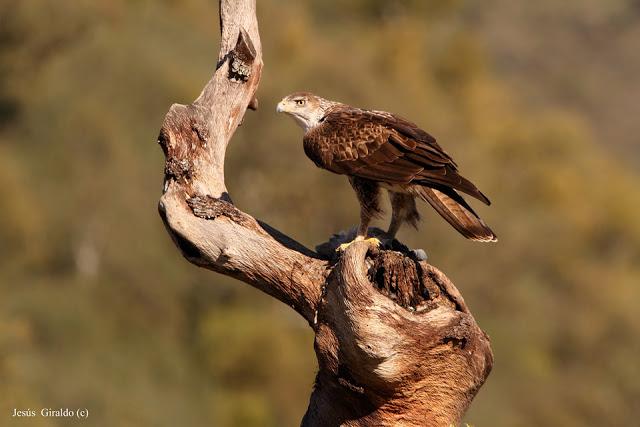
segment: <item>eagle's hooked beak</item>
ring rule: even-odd
[[[284,100],[278,103],[276,108],[276,112],[280,113],[281,112],[285,112],[285,109]]]

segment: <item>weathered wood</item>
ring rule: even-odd
[[[491,370],[492,356],[487,336],[479,329],[462,298],[453,285],[443,274],[425,262],[414,261],[406,254],[382,251],[367,255],[367,243],[358,243],[350,246],[330,273],[319,311],[315,345],[320,368],[311,402],[303,425],[314,426],[348,425],[353,426],[439,426],[457,423]],[[392,299],[379,289],[395,289]],[[405,308],[397,301],[413,301],[414,305],[407,303]]]
[[[316,334],[315,347],[319,369],[307,412],[302,422],[303,426],[396,426],[450,425],[458,422],[491,369],[492,355],[487,336],[480,330],[456,288],[442,273],[424,261],[424,257],[395,241],[392,250],[369,250],[365,243],[352,244],[343,254],[336,254],[333,248],[349,238],[348,234],[339,235],[320,247],[318,254],[236,208],[227,192],[224,180],[224,157],[228,143],[248,108],[258,108],[255,94],[261,77],[262,53],[255,10],[255,0],[222,0],[220,5],[221,45],[216,71],[197,99],[190,105],[171,105],[158,138],[166,157],[164,189],[159,204],[159,211],[169,233],[184,257],[194,264],[244,281],[290,306],[305,318]]]

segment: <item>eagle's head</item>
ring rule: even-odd
[[[306,132],[318,125],[327,112],[330,108],[339,104],[339,103],[327,100],[308,92],[296,92],[285,97],[277,106],[276,111],[286,113],[294,118],[294,119]]]

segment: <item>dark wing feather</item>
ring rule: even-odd
[[[497,237],[493,232],[456,191],[450,187],[442,186],[425,187],[423,186],[413,186],[412,192],[428,202],[436,211],[460,233],[467,238],[475,241],[488,242],[497,242]]]
[[[389,113],[356,109],[342,106],[327,114],[320,125],[306,133],[304,139],[305,152],[318,166],[336,173],[359,177],[392,184],[445,185],[466,193],[488,204],[489,200],[469,181],[458,173],[456,163],[439,145],[433,137],[412,123]]]

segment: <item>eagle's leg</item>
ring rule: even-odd
[[[371,244],[376,246],[380,246],[380,241],[376,238],[367,239],[368,226],[373,218],[379,216],[383,213],[379,201],[379,185],[377,182],[357,177],[349,177],[349,180],[356,193],[360,206],[360,223],[357,229],[357,233],[355,239],[351,242],[340,245],[339,250],[343,250],[355,241],[365,240]]]
[[[395,192],[390,190],[388,191],[392,209],[392,216],[388,231],[387,232],[389,239],[393,240],[403,222],[407,222],[417,229],[417,224],[420,218],[415,201],[414,196],[408,194]]]

